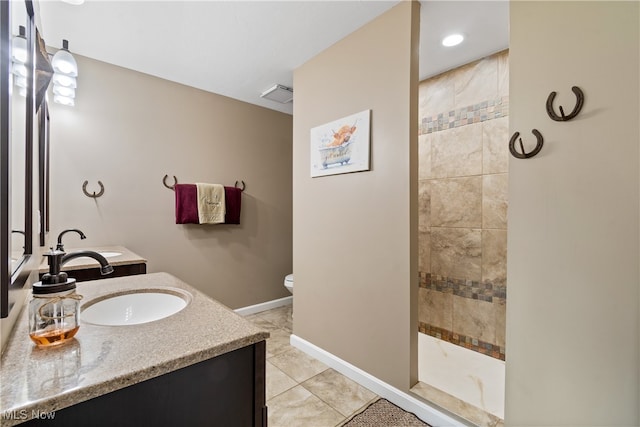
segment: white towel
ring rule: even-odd
[[[216,184],[196,183],[197,189],[199,224],[213,224],[224,223],[226,209],[225,200],[225,193],[224,186],[220,184]]]

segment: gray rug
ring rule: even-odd
[[[431,427],[422,421],[413,414],[402,409],[385,399],[381,398],[371,404],[364,410],[354,416],[341,426],[345,427]]]

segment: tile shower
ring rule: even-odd
[[[508,94],[508,52],[504,51],[420,82],[419,91],[419,294],[419,332],[503,361],[505,357],[506,249],[507,236],[508,128],[509,99]]]

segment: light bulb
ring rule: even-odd
[[[16,76],[15,80],[14,81],[16,86],[20,87],[21,88],[26,88],[27,86],[27,81],[25,77],[20,76]]]
[[[74,99],[72,98],[67,97],[58,95],[54,95],[54,102],[57,103],[68,106],[74,106],[75,104]]]
[[[27,70],[26,65],[15,62],[16,63],[12,63],[12,73],[17,76],[24,77],[28,76],[27,75]]]
[[[70,76],[76,77],[78,73],[78,69],[77,64],[74,58],[66,48],[68,44],[67,40],[63,40],[63,45],[64,47],[56,52],[52,59],[52,66],[55,72],[64,74]]]
[[[53,92],[55,95],[59,95],[64,97],[75,98],[75,89],[72,88],[55,85],[53,87]]]
[[[25,64],[27,60],[27,42],[25,37],[20,35],[14,37],[12,41],[11,48],[12,61],[23,64]]]
[[[453,34],[446,37],[442,40],[442,45],[448,47],[450,47],[455,46],[459,44],[464,40],[464,36],[461,34]]]
[[[76,78],[74,77],[58,73],[54,73],[53,78],[53,83],[56,85],[72,88],[76,88],[77,87]]]

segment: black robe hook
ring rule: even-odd
[[[543,144],[543,136],[537,129],[533,129],[532,132],[536,137],[537,141],[536,147],[532,151],[528,153],[526,152],[521,138],[518,137],[520,136],[519,132],[515,132],[511,138],[509,144],[509,149],[512,155],[517,158],[521,159],[525,159],[530,158],[536,155],[541,151]],[[519,141],[521,152],[516,151],[515,146],[516,140],[520,140]]]
[[[235,181],[234,187],[239,188],[240,188],[240,189],[243,193],[246,187],[245,183],[242,179],[242,181],[240,181],[242,185],[242,187],[239,187],[238,185],[238,181]]]
[[[562,106],[559,107],[561,116],[559,116],[554,112],[553,102],[556,96],[556,92],[551,92],[547,100],[546,106],[547,112],[550,118],[555,121],[568,121],[574,118],[578,115],[582,108],[584,103],[584,94],[580,88],[576,86],[572,86],[572,90],[576,96],[577,100],[576,104],[572,112],[568,115],[566,115]]]

